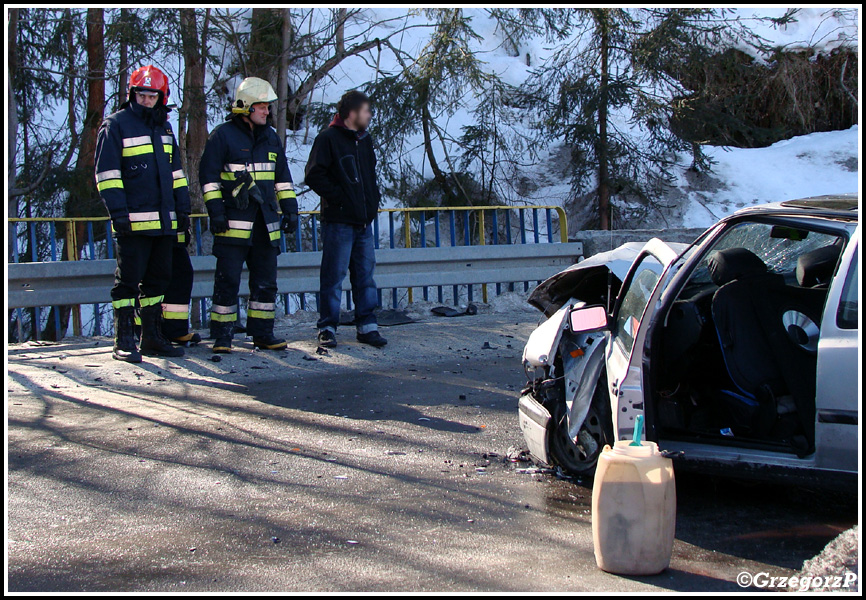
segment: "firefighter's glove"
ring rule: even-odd
[[[224,233],[228,231],[228,222],[225,216],[210,216],[210,226],[211,232],[215,235]]]

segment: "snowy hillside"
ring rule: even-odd
[[[712,175],[698,178],[686,170],[690,161],[684,155],[677,188],[659,203],[672,207],[651,216],[649,226],[705,226],[743,206],[824,193],[857,191],[858,185],[858,127],[845,131],[813,134],[781,142],[767,148],[747,149],[707,147],[708,154],[716,163]],[[849,13],[840,13],[826,9],[803,9],[796,14],[797,22],[779,28],[753,19],[764,16],[781,17],[785,8],[739,9],[738,13],[769,45],[790,48],[810,47],[828,51],[842,44],[856,45],[857,25]],[[528,39],[516,50],[506,51],[503,36],[483,9],[471,9],[472,25],[481,38],[480,49],[485,68],[510,85],[519,86],[530,76],[532,67],[541,64],[551,52],[550,44],[544,39]],[[571,190],[568,176],[564,171],[569,149],[552,139],[548,148],[540,148],[534,165],[522,168],[516,176],[521,182],[512,186],[521,193],[506,200],[522,204],[564,204]],[[326,104],[335,102],[344,91],[397,71],[398,66],[392,54],[384,52],[348,58],[333,72],[327,84],[314,93],[313,102]],[[407,30],[392,42],[411,55],[417,54],[429,38],[430,31],[422,14],[407,15],[403,9],[370,9],[370,21],[402,16],[398,25],[415,24],[417,28]],[[316,131],[302,129],[289,133],[287,147],[290,165],[296,181],[303,182],[303,169]],[[431,176],[425,161],[420,134],[404,141],[402,154],[380,158],[397,164],[406,160],[427,177]],[[456,138],[463,127],[474,122],[472,113],[477,101],[468,93],[447,121],[447,131]],[[311,192],[300,196],[302,209],[317,209],[319,199]],[[398,203],[398,198],[386,198],[386,205],[393,206]],[[514,126],[517,131],[526,126],[518,117]],[[380,72],[377,76],[374,66],[378,59]],[[389,34],[386,26],[380,35]]]
[[[825,194],[857,192],[859,188],[858,157],[859,130],[856,126],[846,131],[814,133],[779,142],[767,148],[742,149],[713,147],[709,153],[716,162],[709,184],[704,184],[705,190],[696,189],[684,176],[680,182],[679,189],[686,194],[687,202],[682,203],[681,224],[687,227],[703,227],[745,206]]]

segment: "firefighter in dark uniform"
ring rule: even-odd
[[[168,288],[165,293],[162,305],[162,330],[164,335],[175,344],[186,346],[197,345],[201,340],[201,336],[197,333],[190,331],[189,322],[189,312],[193,281],[193,269],[187,248],[192,238],[190,226],[185,230],[178,230],[177,239],[172,252],[172,267],[171,280]]]
[[[246,328],[256,347],[275,350],[285,348],[287,341],[274,337],[277,261],[281,231],[292,234],[297,228],[298,206],[283,146],[273,128],[268,125],[269,105],[278,98],[269,82],[251,76],[243,80],[237,89],[229,118],[210,133],[200,165],[200,180],[214,238],[213,253],[217,260],[211,316],[211,336],[215,339],[213,352],[230,353],[233,329],[238,319],[238,296],[243,264],[248,266],[250,291]]]
[[[117,112],[107,117],[99,130],[95,160],[97,189],[109,212],[115,237],[117,266],[111,295],[115,318],[115,341],[113,358],[129,362],[141,362],[141,354],[176,357],[183,356],[183,349],[173,347],[161,330],[163,296],[169,285],[172,261],[172,249],[178,231],[188,228],[190,209],[187,181],[182,169],[177,143],[167,119],[169,89],[167,77],[154,66],[144,66],[133,72],[130,78],[128,99]],[[139,353],[135,332],[136,304],[140,305],[141,336]]]

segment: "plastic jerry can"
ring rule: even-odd
[[[594,480],[592,499],[592,526],[595,557],[599,568],[608,572],[626,575],[650,575],[659,573],[669,566],[675,533],[676,493],[672,461],[660,454],[656,443],[643,441],[638,446],[628,440],[616,441],[613,448],[605,446],[599,458]]]

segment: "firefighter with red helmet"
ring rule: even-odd
[[[183,350],[172,345],[162,332],[162,305],[172,272],[172,254],[178,231],[186,231],[189,223],[190,200],[176,140],[168,120],[169,83],[165,74],[149,64],[134,71],[130,77],[128,99],[117,112],[105,118],[98,134],[96,154],[96,181],[99,194],[108,209],[115,237],[117,266],[114,286],[111,291],[115,320],[115,341],[113,355],[115,359],[130,362],[141,362],[141,354],[174,357],[183,356]],[[140,352],[135,335],[136,302],[140,307],[141,331]]]
[[[243,79],[237,89],[229,118],[210,133],[200,164],[199,176],[214,238],[213,253],[217,258],[211,318],[211,335],[215,340],[212,350],[217,353],[231,353],[232,336],[238,317],[238,298],[242,272],[245,262],[249,270],[250,295],[248,304],[246,328],[256,348],[278,350],[287,347],[286,340],[274,336],[277,264],[281,231],[288,234],[297,230],[298,206],[283,145],[274,129],[268,125],[270,106],[278,97],[268,82],[256,77]]]

